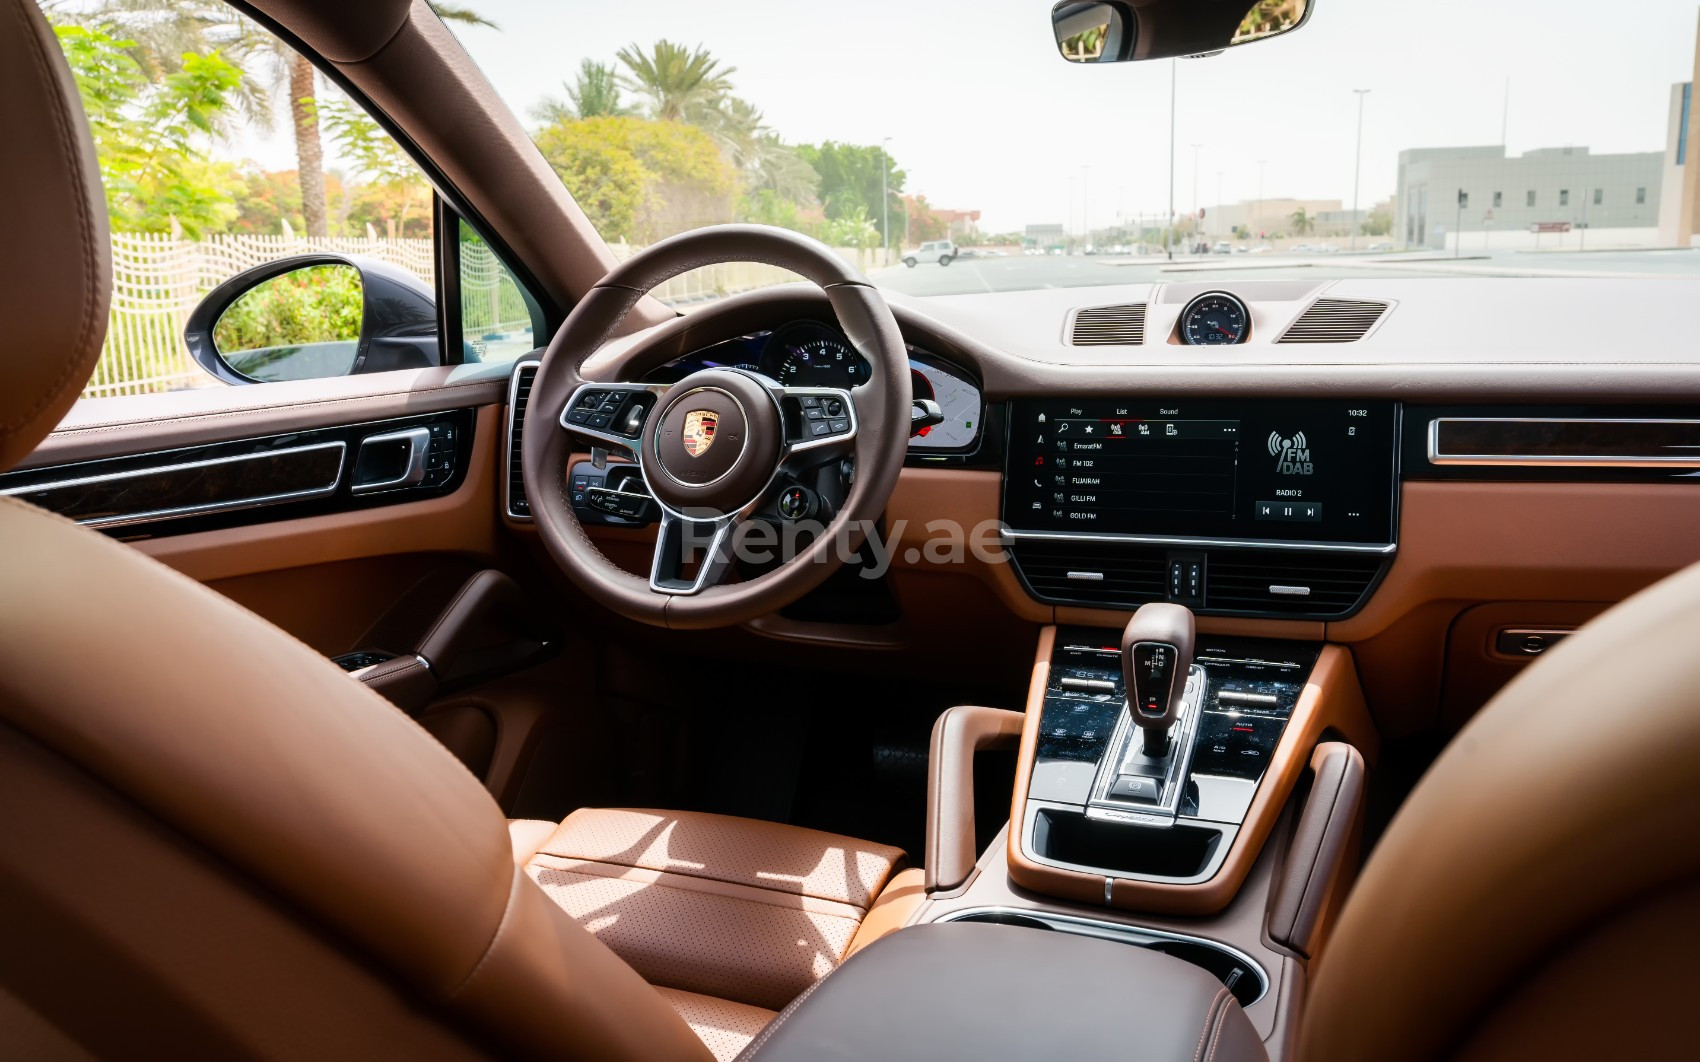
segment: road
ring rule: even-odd
[[[1206,281],[1226,283],[1236,279],[1332,279],[1344,277],[1541,276],[1700,276],[1700,249],[1639,251],[1508,253],[1451,258],[1434,254],[1358,255],[1338,254],[1292,256],[1260,255],[1177,257],[1171,262],[1160,255],[1116,257],[1100,256],[1012,256],[955,260],[950,266],[920,265],[912,269],[900,266],[874,272],[872,279],[883,288],[921,296],[1173,281]]]

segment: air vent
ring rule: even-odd
[[[1132,608],[1144,603],[1164,600],[1166,585],[1167,555],[1165,551],[1107,543],[1028,540],[1011,547],[1018,568],[1037,597],[1049,601]]]
[[[1309,306],[1277,341],[1281,343],[1344,343],[1358,341],[1371,329],[1386,311],[1389,304],[1377,301],[1322,298]]]
[[[1076,312],[1070,332],[1070,344],[1078,346],[1107,345],[1140,345],[1143,341],[1146,305],[1142,303],[1083,308]]]
[[[522,362],[515,367],[510,388],[509,409],[509,429],[507,443],[507,458],[506,513],[511,519],[527,521],[532,518],[523,480],[521,460],[521,443],[529,397],[539,365],[535,362]]]
[[[1355,610],[1379,576],[1385,560],[1382,556],[1344,553],[1298,553],[1282,551],[1217,551],[1211,551],[1206,579],[1205,608],[1210,611],[1250,612],[1288,616],[1339,617]]]

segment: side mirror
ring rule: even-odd
[[[1277,36],[1299,29],[1309,19],[1315,0],[1119,0],[1105,3],[1092,0],[1062,0],[1052,8],[1052,26],[1061,57],[1074,63],[1103,63],[1211,55],[1228,48]]]
[[[221,381],[233,384],[315,379],[441,364],[434,293],[418,276],[398,266],[361,256],[317,253],[279,259],[238,273],[209,293],[192,311],[185,326],[184,341],[196,362]]]

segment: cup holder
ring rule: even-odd
[[[1159,951],[1205,970],[1225,986],[1245,1008],[1263,998],[1268,986],[1267,978],[1260,966],[1244,953],[1214,941],[1156,930],[1041,911],[1030,911],[1005,908],[977,908],[945,915],[939,922],[979,922],[1077,934]]]

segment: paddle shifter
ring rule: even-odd
[[[1126,626],[1121,643],[1123,672],[1129,712],[1143,734],[1143,755],[1157,760],[1169,754],[1169,731],[1179,712],[1194,652],[1195,626],[1193,613],[1184,606],[1168,603],[1149,603],[1140,607]]]

